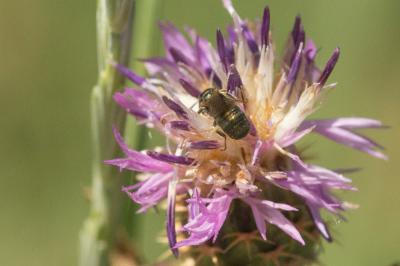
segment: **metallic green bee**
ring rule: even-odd
[[[223,133],[217,130],[217,133],[221,135],[225,138],[225,134],[231,138],[236,140],[244,138],[249,133],[250,129],[250,123],[248,119],[241,109],[235,104],[236,99],[226,93],[224,93],[219,90],[215,88],[209,88],[202,92],[199,97],[199,113],[204,113],[209,115],[214,118],[214,125],[218,125],[222,129]]]

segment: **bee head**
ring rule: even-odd
[[[199,105],[199,113],[206,113],[211,116],[214,117],[223,112],[224,112],[227,107],[229,108],[226,103],[227,103],[226,99],[217,88],[209,88],[205,90],[200,94],[198,103]]]
[[[211,98],[214,98],[212,97],[218,94],[218,93],[217,89],[213,88],[209,88],[205,90],[199,95],[199,102],[200,106],[206,106],[209,102]]]

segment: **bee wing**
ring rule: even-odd
[[[241,91],[240,95],[241,97],[239,98],[234,95],[233,95],[226,90],[225,89],[221,89],[220,92],[225,98],[235,104],[239,104],[238,103],[242,104],[245,109],[246,107],[246,102],[247,102],[243,94],[243,91]]]
[[[243,102],[235,96],[230,93],[225,89],[222,89],[218,91],[223,95],[223,96],[229,100],[236,102]]]

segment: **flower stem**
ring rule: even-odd
[[[111,64],[113,62],[124,65],[128,64],[130,56],[134,9],[134,0],[97,0],[97,32],[99,77],[97,83],[93,89],[91,99],[92,139],[93,150],[92,179],[90,202],[91,200],[90,212],[84,223],[80,233],[80,265],[84,266],[110,265],[112,253],[116,251],[121,244],[125,234],[123,226],[125,220],[124,195],[119,191],[125,180],[118,171],[103,164],[104,160],[116,157],[118,151],[112,133],[113,125],[123,132],[125,123],[125,112],[117,107],[113,102],[112,97],[115,91],[123,87],[125,80]]]
[[[154,50],[159,48],[157,37],[155,33],[154,27],[161,13],[163,1],[157,0],[143,0],[141,1],[137,1],[136,6],[136,13],[134,21],[134,26],[133,28],[136,36],[140,36],[136,40],[132,49],[132,54],[133,60],[132,69],[140,75],[145,75],[146,73],[143,63],[136,59],[147,58],[153,54]],[[127,117],[126,128],[125,132],[126,142],[129,146],[135,147],[135,149],[140,150],[144,148],[146,144],[147,129],[143,126],[137,126],[135,119],[131,117]]]
[[[136,36],[140,36],[134,40],[134,44],[132,50],[133,63],[132,66],[135,72],[141,75],[145,75],[146,73],[143,63],[136,60],[142,58],[147,58],[154,54],[155,50],[159,48],[159,42],[157,40],[156,30],[154,30],[156,23],[160,16],[164,1],[156,0],[143,0],[136,2],[136,11],[133,29]],[[148,131],[146,127],[137,125],[135,119],[132,117],[126,117],[125,139],[126,143],[137,150],[141,150],[145,148],[147,141]],[[129,203],[127,211],[127,217],[126,226],[128,233],[136,239],[140,237],[140,224],[143,220],[143,216],[136,216],[135,209],[137,206]],[[134,175],[131,178],[131,183],[133,183]]]

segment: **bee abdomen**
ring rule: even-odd
[[[235,106],[221,116],[216,119],[216,122],[221,128],[230,138],[235,139],[239,139],[243,138],[249,133],[250,129],[250,125],[248,119],[238,106]]]

